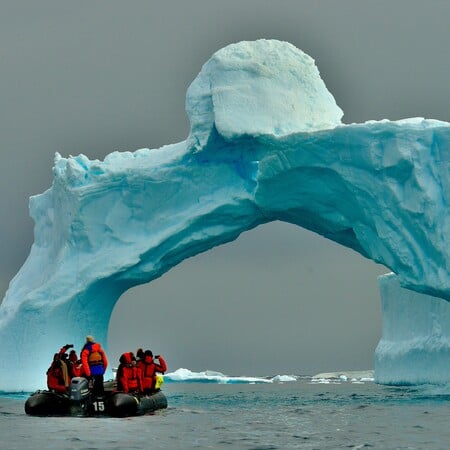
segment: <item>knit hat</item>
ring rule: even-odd
[[[95,341],[93,336],[89,335],[87,336],[86,337],[86,342],[90,343],[94,343]]]

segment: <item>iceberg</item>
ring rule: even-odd
[[[0,307],[0,354],[4,361],[15,361],[0,369],[0,390],[29,390],[42,387],[50,355],[61,342],[83,342],[85,334],[93,334],[101,343],[106,343],[109,318],[117,300],[128,288],[155,280],[183,260],[233,240],[243,232],[272,221],[284,221],[309,229],[389,268],[395,275],[396,283],[418,303],[429,296],[450,300],[450,230],[449,199],[450,123],[416,118],[394,121],[383,120],[356,124],[342,124],[343,113],[323,82],[313,59],[289,43],[272,40],[234,43],[218,51],[207,61],[187,91],[186,109],[190,122],[190,133],[185,141],[154,149],[140,149],[133,152],[113,152],[100,161],[81,156],[55,156],[52,186],[45,192],[30,198],[29,208],[34,224],[34,241],[27,260],[12,281]],[[403,380],[403,369],[393,367],[408,362],[412,382],[425,380],[433,369],[423,359],[421,376],[415,377],[411,359],[428,355],[429,346],[396,360],[396,333],[385,332],[377,352],[376,369],[379,382],[396,383],[397,373]],[[395,329],[398,316],[407,316],[411,305],[404,302],[396,314],[389,315],[384,330]],[[432,336],[442,344],[449,338],[444,326]],[[423,302],[423,315],[444,313],[431,308],[428,300]],[[383,302],[390,304],[397,291],[386,289]],[[438,370],[434,380],[449,380],[450,372]],[[417,339],[424,339],[432,320],[423,322],[423,332]],[[400,340],[404,356],[411,340]]]
[[[415,292],[401,287],[398,277],[392,273],[378,277],[382,303],[382,312],[383,322],[382,335],[375,351],[375,379],[378,383],[396,385],[437,384],[447,384],[450,380],[450,314],[450,302],[440,298]]]

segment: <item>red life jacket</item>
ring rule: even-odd
[[[67,362],[68,367],[69,375],[71,378],[75,377],[79,377],[83,375],[83,370],[81,360],[78,360],[77,354],[73,351],[69,354],[69,358]]]
[[[167,365],[164,359],[160,355],[159,360],[159,364],[155,364],[153,357],[149,356],[145,356],[145,357],[141,364],[142,376],[143,390],[153,390],[156,382],[156,372],[163,373],[167,370]]]
[[[118,373],[118,388],[126,392],[142,391],[142,379],[141,372],[140,368],[136,366],[135,361],[133,361],[130,353],[126,353],[122,355],[121,361],[122,360],[124,361],[119,368]]]
[[[82,364],[77,362],[78,361],[69,361],[69,363],[68,367],[71,378],[83,376],[83,369]]]
[[[57,392],[62,393],[66,392],[69,384],[69,380],[66,366],[64,362],[60,360],[54,360],[49,368],[47,372],[47,385],[48,389],[53,390]]]

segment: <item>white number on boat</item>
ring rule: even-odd
[[[102,401],[97,401],[95,402],[94,403],[94,407],[95,411],[96,411],[100,412],[105,410],[104,402]]]

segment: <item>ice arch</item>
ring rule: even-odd
[[[191,123],[191,133],[186,141],[157,149],[111,154],[102,161],[90,161],[83,155],[67,158],[55,157],[53,186],[47,191],[30,199],[30,213],[35,222],[35,240],[28,259],[11,283],[0,310],[0,354],[4,360],[16,359],[19,354],[34,355],[15,364],[16,373],[11,374],[11,367],[0,369],[0,389],[30,388],[42,383],[42,377],[55,344],[68,340],[81,343],[87,330],[105,343],[109,318],[115,303],[125,290],[159,277],[182,260],[234,239],[242,232],[271,221],[282,220],[312,230],[392,269],[404,287],[450,300],[449,253],[450,231],[448,214],[450,125],[445,122],[417,119],[392,122],[386,121],[347,125],[341,123],[342,112],[326,88],[312,59],[288,43],[262,40],[231,45],[217,52],[205,65],[188,90],[186,107]]]

